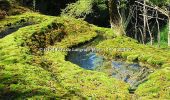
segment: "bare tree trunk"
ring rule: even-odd
[[[141,43],[145,44],[144,43],[144,37],[142,33],[142,29],[139,28],[139,30],[141,34]]]
[[[159,48],[160,46],[160,40],[161,42],[160,35],[160,30],[158,18],[158,12],[156,10],[156,19],[158,31],[157,39],[158,43]]]
[[[145,45],[146,41],[146,17],[147,13],[146,6],[146,0],[144,0],[143,11],[143,17],[144,25],[143,30],[144,38],[143,36],[144,42]]]
[[[168,34],[168,46],[170,46],[170,13],[168,19],[169,26],[168,29],[169,27],[168,31],[169,29]]]
[[[138,40],[137,37],[138,30],[137,29],[138,18],[136,17],[138,17],[137,6],[136,6],[135,10],[136,8],[135,17],[135,39]]]
[[[32,4],[33,2],[33,9],[35,12],[36,8],[36,0],[33,0]]]
[[[121,36],[125,34],[124,28],[123,28],[120,14],[117,7],[117,0],[108,0],[109,11],[110,17],[110,21],[111,27],[115,32],[116,35]]]
[[[148,17],[146,20],[147,26],[149,32],[150,38],[150,42],[152,46],[153,44],[153,38],[152,33],[149,26]]]

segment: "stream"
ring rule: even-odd
[[[3,38],[8,35],[14,32],[15,32],[21,28],[27,26],[34,24],[32,23],[24,23],[20,25],[15,25],[11,26],[4,30],[0,32],[0,39]]]
[[[78,65],[79,66],[87,70],[94,70],[104,72],[110,76],[122,81],[123,81],[130,84],[131,90],[135,90],[139,84],[140,84],[145,81],[147,76],[149,75],[151,71],[150,69],[146,67],[142,67],[137,63],[129,63],[122,61],[108,60],[104,59],[104,57],[94,52],[78,51],[70,51],[66,59],[71,62]],[[107,71],[104,70],[108,69],[107,70]]]

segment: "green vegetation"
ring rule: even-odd
[[[161,34],[160,39],[161,37],[160,46],[162,48],[167,48],[168,46],[168,37],[167,39],[168,35],[167,32],[168,34],[168,25],[167,25],[165,26],[161,29],[161,31],[160,36]],[[157,41],[153,44],[158,47],[158,45]]]
[[[92,13],[94,13],[94,6],[96,6],[96,7],[100,12],[101,13],[105,13],[103,12],[107,10],[107,5],[105,4],[105,0],[78,0],[77,2],[69,4],[65,9],[64,8],[62,14],[65,15],[75,17],[84,18],[88,15]]]
[[[11,98],[19,99],[24,98],[69,98],[73,99],[84,98],[96,98],[100,99],[105,98],[110,98],[115,99],[117,98],[122,99],[129,98],[128,89],[128,85],[124,83],[114,79],[109,78],[103,73],[97,72],[87,71],[78,67],[78,66],[64,60],[65,58],[66,52],[44,52],[38,51],[38,48],[50,47],[53,48],[66,48],[71,47],[90,40],[97,36],[97,34],[94,28],[86,22],[72,18],[64,17],[48,17],[43,15],[32,13],[27,13],[19,16],[12,17],[14,16],[8,18],[11,19],[11,23],[15,23],[24,18],[32,18],[31,21],[37,22],[37,24],[24,27],[0,40],[1,68],[1,75],[0,79],[3,80],[0,84],[2,97],[6,99],[6,96],[11,95]],[[51,44],[51,41],[55,38],[56,42]],[[2,20],[3,25],[7,24],[5,20]],[[59,34],[63,34],[65,36],[60,37]],[[45,43],[38,41],[46,41]],[[61,39],[57,40],[57,38],[61,38]],[[59,37],[54,38],[58,35]],[[34,91],[36,92],[29,92]]]
[[[138,86],[140,87],[136,90],[135,94],[136,94],[138,99],[152,99],[156,98],[163,99],[169,99],[170,95],[169,94],[170,90],[169,85],[170,85],[169,80],[169,70],[170,72],[169,65],[170,61],[169,60],[169,51],[167,51],[157,48],[140,44],[138,43],[134,40],[130,38],[126,37],[117,37],[113,39],[106,40],[100,43],[97,47],[101,49],[110,48],[110,50],[108,50],[100,52],[102,54],[106,56],[106,58],[110,57],[115,59],[117,57],[131,62],[138,61],[136,62],[141,62],[145,65],[142,66],[147,66],[155,70],[155,72],[151,74],[150,75],[145,82]]]
[[[151,99],[156,98],[154,99],[158,98],[162,100],[166,100],[170,99],[170,86],[169,88],[170,84],[169,86],[170,82],[170,68],[168,67],[166,68],[164,68],[156,71],[148,77],[148,80],[144,83],[140,85],[139,86],[135,93],[139,96],[139,99]]]
[[[84,17],[93,12],[93,7],[95,6],[104,12],[107,8],[107,6],[103,0],[89,0],[89,2],[85,2],[84,0],[78,0],[76,3],[70,4],[63,10],[63,14],[57,17],[44,15],[30,11],[26,8],[14,5],[10,5],[10,9],[6,12],[11,16],[7,16],[0,20],[0,37],[5,30],[14,29],[18,26],[24,26],[0,39],[0,99],[37,99],[82,100],[136,100],[140,99],[144,100],[155,99],[166,100],[170,99],[170,52],[167,47],[162,48],[141,44],[129,37],[123,36],[116,36],[117,29],[98,27],[80,19],[75,19],[77,18]],[[147,77],[145,81],[141,83],[132,95],[129,84],[112,77],[111,78],[112,72],[108,69],[112,69],[108,65],[109,62],[105,62],[105,66],[103,68],[99,68],[95,71],[83,69],[82,67],[65,60],[68,54],[67,50],[70,48],[79,46],[88,43],[92,46],[101,50],[98,54],[103,56],[107,59],[120,59],[131,63],[136,62],[143,66],[148,67],[154,71]],[[167,42],[167,28],[164,28],[161,32],[161,45]],[[165,5],[170,1],[168,0],[158,2],[154,0],[149,0],[158,5]],[[7,0],[12,4],[16,3],[16,0]],[[23,25],[27,23],[31,23],[26,26]],[[105,73],[109,72],[110,76]]]
[[[109,50],[101,51],[101,53],[107,56],[109,56],[113,58],[120,57],[129,61],[134,62],[132,61],[137,61],[149,64],[155,66],[154,68],[158,68],[162,66],[164,64],[169,63],[169,57],[170,56],[166,55],[170,53],[161,49],[150,46],[143,45],[138,43],[137,41],[132,39],[128,37],[118,37],[114,39],[109,39],[100,43],[97,47],[101,49],[109,48],[107,49]]]

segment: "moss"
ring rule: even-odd
[[[147,62],[147,61],[152,55],[151,54],[145,55],[146,54],[142,54],[139,56],[139,60],[142,62]]]
[[[53,73],[54,77],[58,78],[63,86],[70,91],[74,91],[76,95],[81,95],[82,97],[87,99],[91,98],[96,99],[113,99],[117,98],[122,99],[129,98],[128,89],[128,85],[114,79],[108,78],[106,74],[96,72],[88,71],[83,69],[78,66],[66,61],[65,60],[65,56],[66,52],[57,51],[53,52],[48,51],[50,52],[45,52],[44,57],[42,58],[48,59],[51,64],[53,64],[46,69]],[[77,23],[77,20],[73,19],[69,22],[68,18],[64,18],[65,22],[68,22],[63,24],[66,26],[66,36],[60,41],[62,42],[58,42],[53,46],[50,47],[53,48],[62,48],[66,49],[68,48],[90,40],[97,36],[95,29],[86,23],[80,20]],[[79,27],[79,30],[75,31],[74,32],[75,27]],[[122,87],[122,89],[121,89],[117,87]],[[121,92],[119,93],[115,92],[117,91]],[[60,21],[62,22],[61,18]]]
[[[30,50],[27,44],[26,40],[33,36],[33,34],[38,33],[49,30],[48,26],[53,24],[54,18],[41,15],[33,13],[26,13],[26,14],[15,16],[11,16],[10,15],[9,20],[2,20],[2,28],[6,28],[10,27],[6,25],[10,24],[11,25],[22,24],[20,23],[23,19],[27,22],[35,22],[38,24],[29,26],[20,29],[12,34],[7,36],[4,38],[0,40],[0,46],[1,62],[0,60],[1,65],[5,66],[1,73],[0,77],[1,83],[5,85],[2,89],[3,90],[2,94],[1,92],[2,98],[6,98],[6,96],[11,95],[13,96],[9,97],[10,98],[25,98],[30,97],[36,95],[42,95],[46,97],[52,98],[63,97],[61,96],[68,92],[58,83],[51,77],[52,75],[47,71],[39,67],[28,65],[26,64],[28,63],[32,63],[33,59],[33,55],[31,55]],[[51,82],[50,84],[48,83]]]
[[[55,82],[55,81],[52,77],[51,73],[50,73],[39,67],[28,65],[18,64],[15,64],[11,65],[5,65],[5,69],[1,70],[0,78],[1,82],[1,89],[2,91],[0,92],[2,96],[2,98],[5,98],[5,96],[11,96],[11,98],[21,98],[30,97],[34,95],[43,95],[47,97],[55,97],[64,95],[64,94],[68,92],[59,84]]]
[[[73,64],[69,62],[67,62],[55,55],[55,54],[59,55],[56,53],[47,53],[46,56],[46,58],[50,59],[53,63],[50,67],[49,69],[60,81],[68,90],[74,90],[76,94],[77,93],[80,94],[84,97],[87,98],[102,99],[124,99],[129,99],[128,90],[128,85],[112,78],[108,78],[108,77],[106,74],[98,72],[94,72],[85,70],[76,65]]]
[[[151,74],[146,82],[140,85],[139,86],[135,93],[136,94],[137,94],[139,99],[170,99],[170,80],[169,82],[170,78],[170,70],[169,68],[166,68],[156,71],[152,74]]]
[[[32,55],[28,55],[29,49],[28,47],[22,47],[27,45],[26,39],[29,39],[32,35],[33,34],[38,31],[45,28],[46,27],[50,24],[51,24],[54,19],[50,17],[42,16],[38,14],[36,14],[26,13],[26,14],[18,16],[15,16],[18,21],[18,19],[21,20],[21,19],[26,17],[33,19],[30,21],[32,21],[36,20],[34,17],[38,17],[37,18],[37,24],[38,22],[41,24],[38,24],[29,26],[22,28],[21,28],[17,31],[10,35],[9,35],[2,39],[0,41],[1,59],[3,59],[4,60],[0,61],[2,63],[8,64],[13,63],[24,62],[29,61]],[[39,19],[41,19],[43,20],[41,21],[48,20],[45,22],[41,23],[39,21]],[[7,24],[2,24],[5,25]],[[43,19],[41,18],[45,18]]]
[[[149,64],[160,66],[166,62],[167,60],[162,58],[161,60],[161,57],[155,58],[150,57],[147,61]]]
[[[71,63],[72,62],[65,61],[66,51],[44,50],[39,48],[60,48],[65,50],[70,48],[87,42],[92,40],[99,35],[103,38],[97,42],[97,48],[101,48],[102,50],[100,53],[108,57],[113,58],[120,57],[127,60],[132,61],[137,61],[145,62],[149,64],[154,65],[153,67],[157,71],[150,75],[147,81],[140,85],[135,93],[139,98],[150,99],[157,97],[161,99],[165,99],[169,98],[169,66],[169,51],[167,51],[149,46],[145,46],[130,38],[126,37],[115,37],[113,32],[109,29],[105,28],[101,28],[91,25],[84,21],[79,19],[78,20],[70,17],[55,17],[47,16],[35,13],[25,13],[25,14],[14,16],[8,16],[5,20],[1,20],[0,31],[7,29],[12,26],[19,25],[26,22],[33,22],[35,24],[21,28],[17,31],[7,36],[0,40],[0,90],[2,90],[0,93],[2,98],[5,98],[7,96],[12,96],[9,98],[21,99],[25,98],[32,99],[73,99],[71,100],[80,99],[130,99],[129,89],[129,85],[113,78],[110,78],[105,74],[101,72],[91,71],[83,69],[76,65]],[[162,65],[162,69],[158,69],[154,66],[160,67]],[[102,42],[101,43],[102,39],[107,39]]]
[[[131,55],[127,57],[127,60],[131,62],[139,61],[138,60],[138,56],[140,55]]]
[[[163,68],[170,67],[170,63],[165,63],[167,64],[162,65]]]
[[[39,51],[38,48],[62,48],[64,49],[84,43],[92,39],[97,36],[96,31],[93,26],[81,20],[77,20],[73,18],[67,17],[50,17],[38,14],[32,13],[24,13],[26,14],[15,16],[10,16],[8,21],[3,19],[2,24],[3,29],[6,29],[10,26],[5,26],[8,24],[12,25],[21,24],[20,22],[23,18],[27,22],[31,22],[35,21],[35,25],[31,25],[26,27],[21,28],[17,31],[7,36],[0,40],[1,65],[3,65],[2,70],[0,77],[1,83],[0,81],[2,92],[1,91],[2,98],[7,98],[4,96],[12,95],[10,98],[20,99],[23,98],[33,99],[38,98],[44,98],[51,99],[55,98],[64,99],[91,99],[89,98],[97,99],[95,98],[102,99],[108,98],[115,99],[117,98],[122,99],[129,98],[128,85],[122,82],[109,78],[105,74],[91,71],[87,71],[78,67],[78,66],[64,60],[67,52]],[[33,52],[34,48],[36,50]]]
[[[108,51],[101,52],[105,54],[105,56],[109,55],[109,57],[112,56],[119,55],[125,59],[126,59],[129,61],[136,61],[146,63],[152,65],[152,68],[156,69],[156,71],[148,77],[147,81],[141,84],[137,89],[135,93],[138,97],[138,99],[169,99],[170,97],[169,93],[170,93],[169,85],[170,87],[169,78],[169,56],[169,51],[164,50],[157,48],[149,46],[144,46],[146,45],[139,44],[135,41],[125,37],[116,37],[116,38],[103,41],[104,42],[99,43],[98,48],[131,48],[129,52],[129,50],[121,51],[122,52],[114,50],[114,52]],[[149,65],[148,67],[150,67]]]
[[[109,28],[105,28],[99,27],[94,26],[94,28],[99,35],[101,35],[106,39],[110,39],[116,37],[115,32],[115,31]]]
[[[113,39],[106,40],[100,43],[97,47],[102,49],[106,48],[110,48],[111,51],[105,50],[103,52],[104,54],[109,55],[113,57],[114,56],[119,55],[125,59],[127,59],[129,61],[137,61],[147,63],[151,65],[156,66],[155,68],[159,67],[168,62],[169,56],[167,54],[170,52],[162,50],[161,49],[148,46],[142,45],[143,44],[138,44],[137,41],[134,40],[126,37],[115,37],[117,38]],[[153,51],[155,52],[152,52]]]

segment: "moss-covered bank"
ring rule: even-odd
[[[169,67],[170,63],[169,58],[170,52],[157,48],[140,44],[136,41],[130,38],[126,37],[116,37],[110,29],[97,27],[89,24],[81,20],[68,17],[57,17],[47,16],[35,13],[26,13],[19,15],[6,17],[6,18],[0,21],[0,33],[12,27],[15,28],[16,25],[18,25],[29,22],[34,24],[22,28],[6,36],[0,40],[0,98],[7,99],[23,99],[27,98],[36,99],[67,99],[78,100],[82,99],[117,100],[128,100],[132,99],[128,91],[129,85],[113,78],[107,77],[109,76],[101,72],[90,71],[83,69],[76,65],[71,63],[72,62],[65,61],[66,51],[54,51],[54,48],[65,49],[84,43],[93,39],[99,35],[102,37],[102,40],[98,40],[95,44],[97,48],[105,50],[99,53],[102,54],[108,58],[121,58],[131,62],[135,61],[150,65],[149,67],[155,70],[147,79],[148,80],[140,85],[135,92],[135,99],[170,99],[170,83]]]
[[[115,79],[107,77],[104,73],[97,72],[87,71],[78,67],[78,66],[66,61],[65,62],[65,58],[66,52],[62,52],[58,51],[54,52],[48,51],[50,52],[39,50],[41,48],[67,48],[90,40],[97,36],[95,29],[87,23],[83,21],[65,17],[54,17],[46,16],[34,13],[27,13],[17,16],[11,16],[5,19],[0,21],[1,25],[1,30],[7,29],[12,25],[18,24],[22,24],[21,22],[24,18],[24,22],[34,22],[35,24],[21,28],[17,31],[13,33],[8,35],[0,40],[0,55],[1,59],[0,64],[0,81],[0,86],[1,94],[0,98],[13,99],[18,99],[29,98],[36,99],[34,98],[59,99],[87,99],[91,98],[96,99],[130,99],[128,91],[128,85]]]
[[[155,70],[154,73],[150,74],[146,81],[140,85],[139,86],[136,91],[135,93],[139,99],[169,99],[170,97],[170,78],[169,80],[170,74],[169,75],[170,67],[169,69],[170,59],[170,55],[169,57],[170,52],[157,48],[150,46],[140,44],[136,41],[130,38],[126,37],[117,37],[113,39],[109,39],[102,42],[97,45],[97,47],[103,50],[104,49],[106,50],[99,52],[104,55],[106,55],[105,56],[113,59],[120,58],[125,60],[129,62],[138,62],[143,64],[143,66],[146,66],[151,68]],[[105,49],[108,48],[107,50]]]

